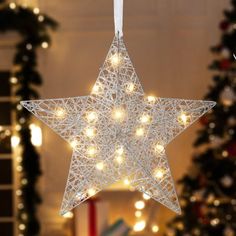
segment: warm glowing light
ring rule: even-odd
[[[16,76],[15,78],[14,76],[10,78],[10,82],[13,84],[17,84],[18,80]]]
[[[42,144],[42,131],[40,127],[34,124],[32,124],[28,127],[30,127],[31,133],[31,143],[35,146],[40,147]]]
[[[41,22],[45,21],[44,20],[44,16],[43,15],[39,15],[38,17],[38,21]]]
[[[155,147],[155,152],[159,153],[164,151],[164,146],[160,144],[156,144]]]
[[[96,164],[96,168],[99,170],[103,170],[104,168],[104,163],[102,162],[100,162]]]
[[[94,157],[97,153],[97,148],[95,146],[92,146],[88,147],[87,153],[90,157]]]
[[[66,213],[62,216],[65,218],[69,219],[73,218],[74,215],[73,212],[70,211]]]
[[[129,179],[125,179],[124,182],[125,185],[129,185],[130,183]]]
[[[18,172],[22,172],[23,168],[21,165],[18,165],[16,168],[16,169]]]
[[[21,182],[23,185],[27,185],[28,184],[28,180],[25,178],[24,177],[21,181]]]
[[[144,209],[145,205],[145,202],[141,200],[136,202],[135,203],[135,208],[139,210],[140,210]]]
[[[19,145],[20,141],[20,137],[14,135],[14,136],[11,137],[11,145],[14,149],[15,148]]]
[[[98,120],[98,116],[96,112],[92,111],[90,112],[88,112],[86,117],[88,121],[89,122],[96,122]]]
[[[10,9],[15,9],[16,7],[16,3],[12,2],[9,4]]]
[[[93,87],[92,92],[94,94],[99,94],[103,91],[103,87],[100,83],[96,83]]]
[[[17,190],[16,193],[17,196],[21,196],[22,194],[22,190]]]
[[[147,101],[150,103],[155,103],[156,99],[156,97],[152,96],[147,96]]]
[[[128,93],[132,93],[135,89],[135,84],[133,83],[129,83],[128,85],[127,83],[126,92]]]
[[[124,109],[122,108],[116,107],[118,108],[114,108],[112,114],[113,119],[117,121],[122,121],[124,119],[125,113]]]
[[[216,226],[217,225],[220,223],[220,220],[217,218],[213,219],[212,219],[210,223],[211,223],[212,226]]]
[[[142,216],[142,212],[138,210],[136,211],[135,212],[135,217],[140,218]]]
[[[158,169],[154,172],[156,173],[154,174],[157,179],[162,179],[164,175],[164,170],[162,169]]]
[[[123,161],[123,156],[118,156],[120,155],[116,156],[116,158],[115,159],[118,164],[121,164]]]
[[[116,149],[116,154],[119,155],[123,155],[124,151],[124,148],[121,146]]]
[[[159,230],[159,226],[157,225],[153,225],[152,227],[152,231],[153,233],[157,233]]]
[[[146,200],[150,200],[151,198],[148,194],[144,193],[143,194],[143,199]]]
[[[93,138],[94,137],[96,133],[94,128],[87,128],[85,132],[86,136],[90,138]]]
[[[39,14],[40,10],[40,9],[36,7],[36,8],[33,9],[34,14]]]
[[[151,117],[149,115],[145,114],[140,118],[141,123],[146,124],[150,122],[151,121]]]
[[[112,66],[117,67],[121,62],[121,58],[120,54],[116,53],[113,55],[112,55],[110,59]]]
[[[187,125],[190,121],[190,116],[188,115],[184,112],[182,112],[178,118],[178,122],[183,125]]]
[[[55,113],[58,119],[59,118],[61,119],[65,117],[66,113],[66,111],[62,108],[57,108],[55,112]]]
[[[139,137],[144,135],[145,131],[144,132],[144,128],[137,128],[136,131],[136,136],[140,136]]]
[[[27,229],[26,228],[25,224],[19,224],[19,229],[23,231],[23,230]]]
[[[134,225],[133,229],[135,232],[139,232],[144,230],[146,226],[146,222],[144,221],[140,221],[138,222]]]
[[[94,188],[90,188],[89,190],[88,188],[88,195],[91,196],[95,195],[96,194],[96,190]]]
[[[76,140],[74,140],[70,142],[70,146],[73,148],[76,148],[78,144],[78,141]]]
[[[49,46],[48,42],[42,42],[41,46],[42,46],[43,49],[47,49]]]

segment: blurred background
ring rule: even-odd
[[[32,236],[36,235],[53,236],[146,235],[188,236],[194,235],[234,236],[236,227],[235,210],[235,167],[236,145],[234,133],[235,127],[235,64],[233,55],[236,43],[236,18],[235,1],[225,0],[178,0],[124,0],[124,38],[129,54],[146,93],[154,96],[190,99],[205,99],[216,100],[219,104],[215,110],[193,125],[170,144],[167,149],[170,165],[175,182],[182,179],[182,185],[176,185],[184,214],[178,217],[168,209],[144,195],[131,189],[128,182],[122,182],[114,185],[98,194],[95,199],[87,202],[64,217],[58,215],[66,183],[72,152],[71,147],[50,129],[34,118],[18,104],[20,100],[40,98],[56,98],[80,96],[89,94],[110,46],[114,35],[113,24],[113,0],[80,0],[62,1],[30,0],[8,1],[0,0],[0,192],[0,236]],[[91,213],[91,205],[95,204],[95,212]],[[95,227],[96,234],[90,231]],[[229,11],[224,14],[225,8]],[[197,134],[198,129],[203,130]]]

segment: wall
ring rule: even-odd
[[[190,99],[201,99],[206,91],[207,86],[210,82],[211,75],[207,68],[212,58],[208,48],[218,41],[220,33],[217,26],[222,16],[222,9],[228,4],[229,0],[177,0],[125,0],[125,21],[124,28],[126,45],[140,79],[146,92],[163,97],[176,97]],[[53,16],[59,21],[61,25],[58,31],[54,34],[52,48],[48,51],[42,52],[40,65],[45,81],[42,91],[42,98],[52,98],[84,95],[88,94],[98,74],[98,69],[103,62],[113,37],[112,0],[73,0],[67,1],[41,0],[41,9]],[[63,235],[61,228],[64,220],[58,214],[67,176],[71,155],[71,151],[66,143],[49,129],[44,126],[44,143],[42,157],[44,173],[41,183],[42,191],[44,198],[44,204],[41,211],[43,226],[43,235]],[[167,151],[173,175],[176,180],[186,171],[191,155],[193,142],[197,125],[194,125],[170,144]],[[160,226],[172,215],[167,208],[160,208]],[[121,206],[114,203],[113,210]]]

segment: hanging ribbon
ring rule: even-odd
[[[123,36],[123,0],[114,0],[114,17],[115,31],[115,35],[120,38]]]

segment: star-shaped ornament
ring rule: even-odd
[[[126,179],[132,187],[144,193],[179,214],[181,212],[165,152],[166,145],[174,138],[197,119],[214,106],[215,102],[208,101],[188,100],[165,98],[158,98],[145,95],[129,57],[122,38],[116,36],[112,44],[104,64],[101,69],[97,80],[90,96],[59,99],[24,101],[21,104],[73,146],[73,155],[68,179],[61,210],[62,215],[103,189],[117,181]]]

